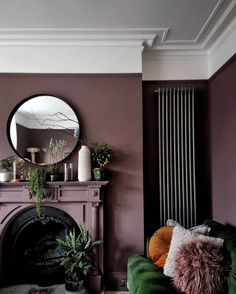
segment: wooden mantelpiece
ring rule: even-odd
[[[56,182],[46,182],[45,187],[47,191],[54,190],[52,195],[45,199],[44,198],[44,202],[58,202],[62,201],[91,202],[102,202],[102,193],[100,193],[100,189],[104,186],[108,184],[108,181],[90,181],[86,182],[70,181],[65,182],[63,181],[58,181]],[[19,182],[17,183],[5,182],[0,184],[0,203],[9,203],[14,202],[31,203],[32,201],[29,197],[28,182]],[[70,193],[68,194],[68,190]]]
[[[67,213],[74,219],[77,224],[84,223],[90,229],[93,239],[104,239],[103,210],[103,204],[104,188],[108,183],[108,181],[92,181],[86,182],[70,181],[66,182],[62,181],[56,182],[45,182],[45,192],[48,197],[42,200],[42,206],[48,206],[57,208]],[[8,226],[15,217],[22,212],[34,206],[34,203],[30,196],[28,188],[28,182],[24,182],[14,183],[7,182],[3,183],[0,183],[0,274],[2,271],[2,244],[4,233]],[[98,246],[96,254],[96,263],[100,273],[92,277],[93,283],[92,290],[95,292],[100,292],[102,287],[102,276],[104,272],[104,257],[103,246]]]

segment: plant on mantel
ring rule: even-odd
[[[14,160],[13,156],[9,156],[11,157],[4,158],[0,160],[0,182],[5,182],[10,180],[11,176],[10,176],[13,170],[13,164]]]
[[[54,181],[58,180],[58,179],[60,176],[59,171],[59,167],[57,163],[53,164],[51,164],[47,166],[46,171],[48,177],[50,181]]]
[[[41,213],[41,203],[43,198],[45,198],[44,192],[44,188],[46,177],[46,173],[44,169],[40,168],[36,168],[30,173],[29,178],[29,186],[30,198],[32,198],[35,204],[36,210],[37,215],[40,217]]]
[[[13,162],[14,160],[12,156],[10,157],[8,157],[0,160],[0,167],[2,171],[11,172],[12,172],[13,166]]]
[[[94,168],[93,169],[95,180],[100,180],[104,178],[104,171],[106,167],[110,164],[112,157],[112,151],[110,145],[105,143],[93,143],[91,147],[91,151],[92,163]]]

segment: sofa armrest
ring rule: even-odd
[[[157,268],[153,262],[149,259],[143,256],[139,255],[134,255],[129,257],[128,262],[128,277],[129,293],[132,294],[157,294],[155,293],[162,294],[175,294],[179,292],[173,287],[170,277],[165,276],[162,269]]]

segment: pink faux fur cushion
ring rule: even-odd
[[[173,273],[173,279],[174,283],[178,290],[184,293],[189,294],[211,294],[222,293],[224,284],[228,275],[229,271],[229,264],[224,257],[222,247],[216,245],[211,242],[202,240],[198,240],[182,245],[181,247],[175,255]]]

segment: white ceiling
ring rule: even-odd
[[[68,33],[96,33],[100,32],[105,33],[117,32],[142,33],[146,32],[155,34],[156,38],[151,45],[151,49],[182,49],[207,48],[216,40],[218,36],[233,20],[236,16],[236,0],[6,0],[0,0],[0,39],[7,33],[24,32],[43,32],[48,31]]]
[[[236,53],[236,0],[0,0],[0,73],[142,73],[143,80],[155,80],[206,79],[210,77],[228,60]]]

